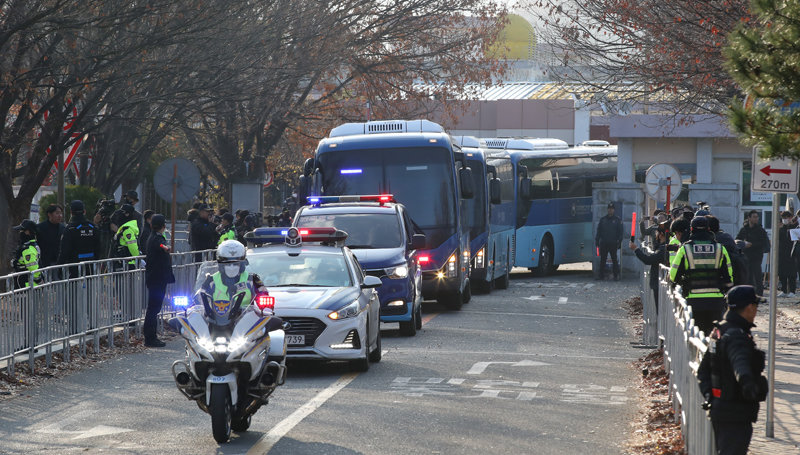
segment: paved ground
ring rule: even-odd
[[[425,326],[415,338],[400,337],[394,324],[383,327],[384,360],[363,374],[349,373],[342,365],[292,364],[287,383],[255,417],[250,431],[234,437],[231,443],[219,447],[211,437],[210,418],[177,392],[168,371],[171,361],[182,357],[182,342],[176,339],[166,347],[120,358],[69,376],[0,403],[0,453],[168,453],[224,454],[243,453],[297,454],[573,454],[621,454],[638,401],[633,386],[637,374],[629,364],[644,353],[630,343],[635,340],[622,301],[635,294],[638,281],[594,282],[587,270],[561,270],[543,280],[524,273],[514,273],[510,289],[477,296],[459,312],[448,312],[434,303],[424,304]]]

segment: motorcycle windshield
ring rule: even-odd
[[[198,290],[196,294],[195,301],[201,303],[203,306],[205,314],[210,323],[219,326],[226,326],[239,318],[242,312],[241,308],[241,304],[246,294],[242,292],[236,294],[230,299],[225,299],[215,300],[209,294],[202,290]]]
[[[207,277],[215,273],[219,270],[217,261],[205,261],[199,267],[193,291],[196,292],[201,288]]]

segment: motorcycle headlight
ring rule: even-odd
[[[344,307],[337,311],[332,312],[327,315],[331,320],[337,320],[354,317],[359,314],[359,304],[358,299],[350,304]]]
[[[404,264],[396,266],[385,269],[386,274],[390,279],[406,278],[408,275],[408,267]]]
[[[198,345],[210,352],[214,352],[214,341],[209,338],[199,338],[197,341]]]
[[[228,352],[234,352],[238,350],[244,346],[247,340],[243,337],[232,338],[231,340],[228,344],[227,348]]]

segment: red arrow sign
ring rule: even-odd
[[[772,174],[791,174],[791,170],[787,169],[772,169],[769,164],[765,167],[759,170],[768,176]]]

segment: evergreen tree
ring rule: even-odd
[[[742,140],[746,145],[763,145],[762,155],[766,157],[785,157],[800,158],[800,3],[795,0],[752,0],[752,10],[755,20],[751,23],[744,22],[731,34],[726,52],[728,71],[741,87],[745,100],[737,99],[731,104],[730,117],[734,129],[740,133]]]

